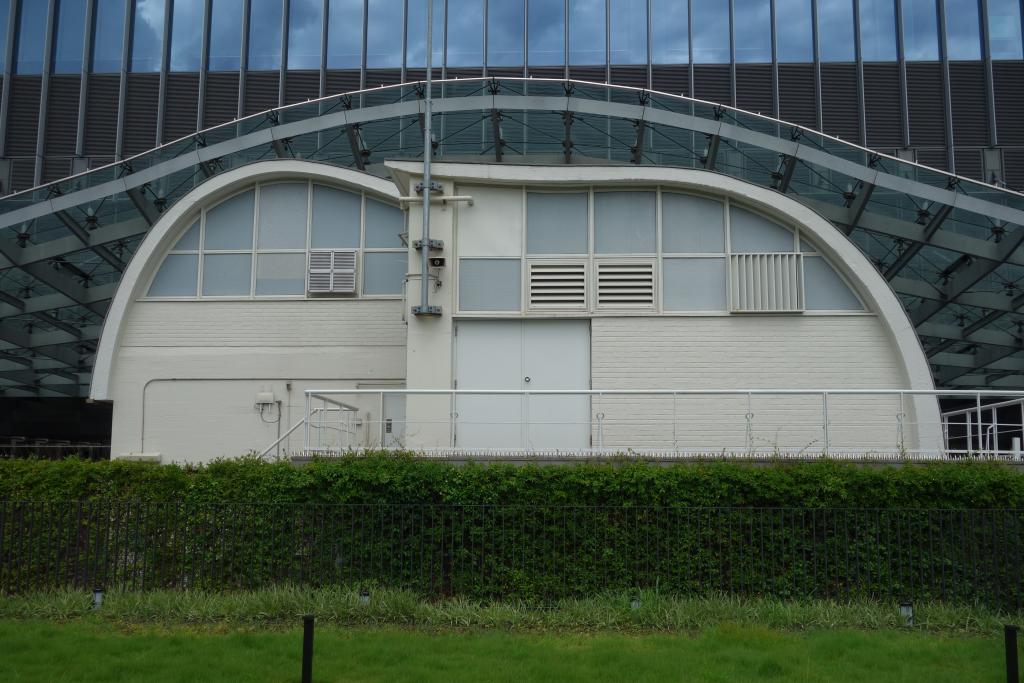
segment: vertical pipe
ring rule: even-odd
[[[428,1],[426,36],[426,76],[424,109],[423,184],[422,196],[423,198],[421,248],[421,298],[420,311],[425,315],[428,310],[428,280],[429,258],[430,222],[431,179],[432,138],[432,40],[433,0]]]
[[[970,412],[965,413],[965,426],[966,430],[965,443],[965,451],[970,453],[973,449],[973,443],[972,420]]]
[[[825,454],[828,452],[830,445],[829,422],[828,407],[828,392],[822,392],[822,403],[823,425],[824,447]]]
[[[80,71],[80,87],[75,149],[75,157],[80,158],[84,156],[85,126],[87,106],[90,49],[93,33],[94,2],[88,1],[86,7],[84,32]],[[4,85],[6,89],[8,79],[5,77]],[[73,164],[72,171],[76,170]]]
[[[311,417],[310,413],[311,407],[311,397],[307,390],[305,394],[305,410],[304,433],[304,454],[308,454],[310,447],[310,421]]]
[[[902,5],[901,1],[895,1],[897,56],[899,67],[901,107],[902,111],[903,139],[903,148],[910,148],[909,110],[907,92],[907,77],[904,40],[904,27]]]
[[[991,443],[993,454],[998,456],[999,452],[999,428],[997,408],[992,408],[992,441]]]
[[[42,173],[45,154],[46,122],[48,103],[48,96],[52,67],[53,38],[56,26],[57,4],[56,0],[49,0],[44,41],[43,65],[41,73],[39,103],[37,115],[37,135],[34,165],[33,185],[39,185],[42,181]]]
[[[127,81],[128,66],[131,54],[131,39],[134,21],[134,2],[129,0],[125,2],[124,23],[122,34],[122,48],[121,63],[119,72],[120,80],[118,107],[116,115],[116,126],[114,158],[118,160],[123,158],[124,123],[126,103]]]
[[[866,123],[866,107],[865,103],[863,58],[860,27],[860,0],[853,0],[853,17],[854,39],[858,105],[858,121],[860,129],[860,142],[861,146],[867,146]]]
[[[303,635],[302,658],[302,666],[301,677],[302,683],[312,683],[312,665],[313,649],[314,619],[313,615],[308,614],[303,616]]]
[[[13,72],[14,50],[14,44],[17,31],[17,2],[9,2],[6,37],[2,86],[0,93],[0,157],[6,156],[6,131],[10,99],[11,77]],[[0,193],[5,194],[10,193],[10,187],[0,187]]]
[[[947,167],[951,172],[956,173],[956,166],[951,103],[951,91],[945,5],[945,0],[938,0],[936,10],[938,15],[937,20],[939,35],[940,60],[943,83],[943,102],[947,155]]]
[[[998,135],[995,111],[994,85],[992,59],[990,41],[988,21],[988,0],[981,0],[980,6],[981,10],[980,23],[986,86],[986,105],[989,130],[988,141],[989,147],[997,144]]]
[[[199,93],[197,105],[197,131],[204,129],[204,114],[206,94],[206,86],[208,78],[207,74],[209,66],[209,52],[211,31],[212,13],[212,0],[205,0],[202,46],[199,79]]]
[[[167,83],[170,66],[170,47],[173,17],[173,0],[165,0],[163,30],[161,48],[160,72],[158,90],[157,115],[155,143],[158,147],[164,143],[164,129]]]

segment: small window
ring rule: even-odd
[[[667,311],[725,311],[727,307],[726,284],[726,260],[722,258],[665,258],[663,262],[663,309]]]
[[[544,193],[528,192],[527,197],[527,252],[531,254],[585,254],[588,250],[588,237],[587,193]]]
[[[251,190],[227,200],[209,210],[206,217],[204,250],[246,250],[252,248],[253,234],[252,235],[254,212],[254,192]]]
[[[827,261],[819,256],[806,256],[804,260],[805,305],[807,310],[847,310],[860,311],[865,309],[859,299]]]
[[[281,253],[259,254],[257,258],[256,285],[255,295],[260,296],[289,295],[300,295],[304,293],[306,269],[306,253]]]
[[[317,185],[313,185],[312,214],[311,249],[353,249],[360,247],[360,233],[361,197],[357,194]]]
[[[203,280],[202,295],[207,296],[249,296],[251,288],[251,274],[252,258],[250,254],[205,254],[203,260]]]
[[[402,209],[367,198],[366,205],[365,228],[365,247],[370,248],[399,248],[403,246],[400,235],[405,232],[405,217]]]
[[[594,216],[595,252],[603,254],[622,253],[654,253],[656,249],[655,193],[651,192],[595,192]]]
[[[148,297],[195,297],[197,290],[198,268],[198,254],[170,254],[165,257],[148,291]]]
[[[788,229],[756,213],[731,205],[730,210],[731,252],[738,253],[792,252],[794,248],[794,234]]]
[[[306,244],[307,205],[308,201],[308,185],[304,183],[280,183],[260,187],[258,245],[259,249],[305,249]]]
[[[464,311],[519,311],[521,307],[521,290],[520,259],[461,259],[459,266],[459,308]]]
[[[370,295],[378,295],[401,294],[408,268],[408,254],[404,251],[399,252],[368,252],[363,255],[363,294]]]
[[[724,225],[724,205],[721,201],[688,195],[665,193],[662,197],[662,250],[668,253],[725,253]]]

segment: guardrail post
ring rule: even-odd
[[[1006,679],[1007,683],[1019,683],[1019,666],[1017,640],[1017,635],[1020,628],[1015,625],[1004,625],[1005,662],[1006,664]]]

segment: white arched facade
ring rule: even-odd
[[[826,220],[787,196],[714,173],[657,167],[533,166],[440,163],[433,170],[446,195],[470,195],[474,202],[434,205],[431,238],[444,240],[445,266],[432,272],[430,299],[443,310],[439,317],[406,316],[410,303],[419,301],[419,253],[407,249],[408,279],[402,290],[375,297],[362,287],[348,295],[240,296],[156,296],[150,286],[166,257],[193,254],[199,264],[221,254],[175,246],[206,210],[251,188],[296,181],[362,195],[368,201],[397,205],[399,196],[413,195],[421,166],[413,162],[389,162],[393,181],[307,161],[283,160],[255,163],[215,176],[175,204],[154,226],[129,265],[109,311],[97,356],[91,398],[114,402],[113,454],[158,454],[165,461],[205,460],[263,449],[303,416],[305,389],[465,389],[474,338],[508,341],[512,330],[586,330],[586,348],[573,355],[589,389],[932,389],[931,374],[915,333],[893,292],[862,254]],[[781,289],[760,303],[735,299],[737,265],[788,232],[793,244],[767,259],[782,268],[789,258],[828,286],[786,303]],[[453,411],[448,398],[411,397],[395,414],[405,423],[399,445],[417,448],[457,448],[472,440],[466,417],[474,407]],[[664,424],[648,428],[665,410],[664,399],[606,400],[599,410],[609,421],[600,438],[604,447],[662,450],[681,444],[664,442]],[[899,413],[905,412],[908,448],[938,448],[938,409],[933,397],[884,400],[848,399],[845,409],[854,421],[887,421],[894,430]],[[706,400],[673,405],[672,430],[682,427],[704,448],[737,446],[734,425],[709,427],[737,410],[728,400]],[[813,428],[777,429],[786,414],[777,404],[748,407],[761,420],[761,446],[815,450]],[[373,447],[384,441],[382,399],[357,398],[348,446]],[[581,279],[581,300],[541,301],[536,273],[565,267]],[[718,247],[713,228],[694,239],[684,216],[723,206],[723,244]],[[583,246],[558,246],[569,228],[538,238],[541,212],[551,211],[551,225],[569,226],[577,217]],[[650,278],[648,299],[615,298],[613,276]],[[794,397],[789,407],[793,424],[810,421],[820,407]],[[695,277],[726,278],[721,302],[710,286],[689,287]],[[416,239],[422,217],[415,203],[406,213],[408,242]],[[892,449],[894,442],[863,431],[865,449]],[[532,448],[528,434],[522,443],[475,444],[480,448]],[[736,312],[736,307],[798,305],[800,309]],[[372,251],[365,239],[357,250],[360,276]],[[292,453],[302,447],[302,429],[281,445]],[[735,245],[745,220],[753,237],[748,247]],[[613,220],[615,216],[632,237],[624,241]],[[641,227],[650,213],[653,243]],[[836,310],[819,304],[839,296]]]

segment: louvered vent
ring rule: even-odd
[[[597,305],[602,308],[649,308],[654,306],[654,268],[652,262],[609,262],[597,264]]]
[[[563,309],[582,309],[586,307],[586,265],[582,262],[530,262],[529,267],[529,308],[534,309],[556,308]]]
[[[311,294],[356,294],[356,250],[312,250],[310,254],[307,291]]]
[[[735,312],[802,312],[804,307],[802,253],[751,253],[747,254],[733,254],[730,258],[730,311]]]

